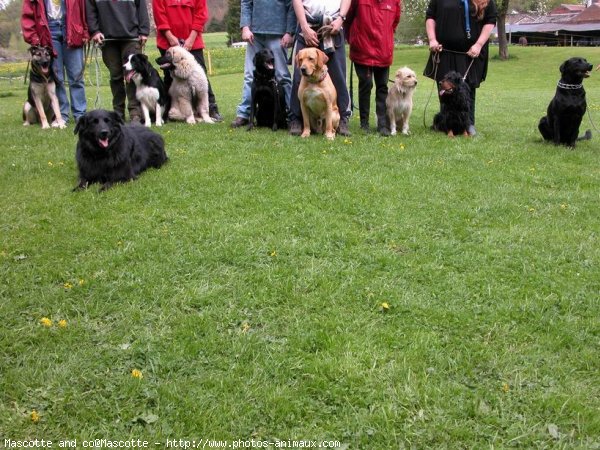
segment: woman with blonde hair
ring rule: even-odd
[[[466,81],[471,89],[471,123],[469,127],[469,135],[475,135],[475,106],[476,90],[482,81],[486,79],[488,64],[488,43],[491,32],[496,24],[497,12],[494,0],[430,0],[426,13],[426,30],[429,42],[430,55],[424,72],[425,76],[440,81],[448,71],[454,70],[466,76]]]

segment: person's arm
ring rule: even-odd
[[[480,53],[482,48],[486,43],[489,39],[491,33],[495,25],[493,24],[485,24],[482,28],[481,32],[477,40],[470,48],[467,52],[468,56],[472,58],[478,57]]]
[[[436,29],[436,24],[435,19],[429,17],[426,21],[426,31],[429,43],[429,48],[431,52],[442,52],[442,45],[437,41],[435,27]]]
[[[138,18],[138,37],[142,45],[147,41],[150,29],[149,16],[147,7],[146,0],[138,0],[137,8]]]
[[[92,40],[97,44],[103,44],[104,36],[100,29],[100,25],[99,20],[97,6],[95,0],[86,0],[86,18],[90,36]]]
[[[338,17],[331,23],[332,27],[331,35],[337,35],[341,29],[344,25],[345,19],[349,11],[351,3],[351,0],[341,0],[340,9]]]
[[[312,47],[317,47],[319,43],[318,34],[313,30],[312,30],[307,21],[302,0],[293,0],[293,6],[297,21],[299,25],[302,35],[307,46]]]
[[[170,25],[166,9],[166,5],[165,0],[153,0],[152,3],[153,14],[156,27],[157,33],[162,33],[168,42],[171,47],[179,45],[177,37],[170,31]]]
[[[22,5],[22,9],[21,20],[20,22],[23,36],[25,42],[32,46],[36,46],[40,44],[41,39],[37,32],[36,27],[36,23],[33,5],[30,0],[24,0]]]
[[[250,27],[252,23],[253,4],[253,0],[241,0],[240,21],[241,35],[242,41],[247,42],[252,45],[254,44],[254,35]]]

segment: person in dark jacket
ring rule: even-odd
[[[385,137],[390,135],[385,103],[388,91],[389,71],[393,61],[394,41],[394,34],[400,19],[401,11],[401,0],[352,0],[347,19],[350,50],[350,59],[354,64],[355,70],[359,81],[358,90],[360,125],[363,130],[369,131],[370,100],[374,80],[376,88],[375,100],[378,132]]]
[[[24,0],[22,5],[21,26],[25,42],[32,46],[46,46],[52,48],[55,56],[53,70],[55,75],[56,91],[59,102],[62,119],[67,124],[71,112],[76,122],[86,111],[87,107],[84,79],[84,56],[83,47],[89,39],[88,29],[85,14],[85,0]],[[65,70],[69,83],[69,90],[70,102],[67,96],[64,80]]]
[[[93,41],[102,48],[102,58],[110,73],[110,85],[113,98],[113,110],[125,118],[125,103],[127,98],[129,117],[132,121],[140,121],[141,113],[140,103],[135,96],[135,83],[130,83],[125,87],[123,61],[129,54],[140,53],[147,39],[150,29],[149,19],[146,0],[86,0],[86,13],[89,31]]]
[[[494,0],[430,0],[426,13],[426,30],[429,42],[430,55],[425,69],[424,75],[439,82],[447,72],[454,70],[466,77],[466,81],[471,89],[471,105],[469,135],[476,135],[475,122],[475,109],[476,89],[486,77],[488,65],[488,43],[491,32],[496,25],[497,11]],[[439,64],[433,61],[439,58]]]

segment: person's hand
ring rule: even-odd
[[[482,46],[477,43],[476,43],[471,46],[471,48],[467,51],[467,55],[471,57],[472,58],[477,58],[480,54]]]
[[[429,46],[430,52],[437,53],[441,52],[442,50],[442,45],[436,40],[434,39],[429,41]]]
[[[147,39],[148,41],[148,36],[143,35],[139,35],[138,38],[141,46],[143,47],[146,43]]]
[[[169,45],[170,47],[179,46],[179,42],[177,38],[171,33],[170,33],[166,35],[165,36],[169,43]]]
[[[192,51],[190,50],[192,49],[196,38],[192,36],[188,36],[188,38],[184,41],[183,46],[184,49],[188,51]]]
[[[293,36],[289,33],[285,33],[282,37],[280,43],[283,48],[288,48],[292,46],[294,41],[294,40]]]
[[[104,36],[103,33],[99,32],[96,32],[92,37],[92,41],[97,44],[101,46],[104,40]]]
[[[333,35],[337,35],[340,31],[343,25],[344,21],[341,17],[342,16],[339,16],[331,22],[332,29],[330,34]]]
[[[318,47],[319,43],[319,39],[316,31],[315,31],[307,25],[306,28],[302,28],[302,32],[305,43],[310,47]]]
[[[253,46],[254,42],[254,35],[253,33],[248,26],[243,26],[241,35],[242,41],[246,42]]]

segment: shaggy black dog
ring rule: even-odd
[[[457,135],[462,135],[467,136],[470,123],[469,119],[471,108],[470,87],[463,79],[462,75],[455,71],[449,71],[439,83],[440,112],[434,116],[433,125],[433,129],[444,132],[450,137]]]
[[[285,94],[283,89],[276,79],[275,74],[274,57],[273,52],[269,49],[262,49],[254,56],[254,63],[255,69],[253,73],[253,80],[251,88],[251,105],[248,130],[252,129],[255,125],[261,127],[270,127],[274,132],[279,128],[287,128],[287,116]]]
[[[547,115],[541,118],[538,128],[544,139],[552,142],[556,145],[565,145],[573,148],[578,139],[579,129],[587,107],[585,91],[582,82],[594,67],[583,58],[574,57],[567,60],[560,66],[561,78],[558,83],[555,94],[547,109]],[[591,131],[588,130],[581,139],[591,139]]]
[[[101,190],[109,189],[115,182],[123,182],[136,179],[139,174],[150,167],[160,168],[168,159],[165,152],[163,137],[141,125],[125,125],[121,117],[116,112],[103,110],[94,110],[87,113],[78,120],[74,132],[80,134],[76,149],[76,160],[79,172],[79,183],[73,190],[86,189],[90,183],[102,183]]]

